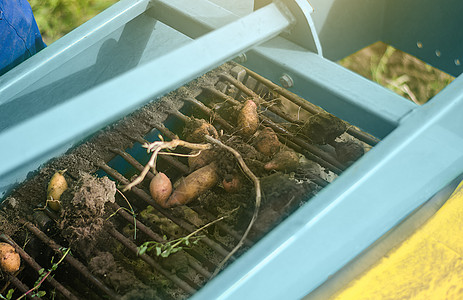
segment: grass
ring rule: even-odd
[[[115,0],[28,0],[31,6],[33,11],[39,28],[42,34],[45,43],[50,44],[80,25],[82,24],[117,1]]]
[[[380,42],[378,42],[340,61],[340,64],[349,69],[390,89],[400,95],[418,104],[422,104],[426,102],[454,80],[453,77],[437,69],[406,53]]]

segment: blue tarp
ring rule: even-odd
[[[0,76],[45,47],[46,46],[43,41],[29,4],[27,0],[0,0]]]

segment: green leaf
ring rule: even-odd
[[[46,295],[46,291],[38,291],[37,294],[38,297],[42,297]]]
[[[7,295],[6,294],[6,299],[8,300],[12,299],[13,293],[14,293],[14,289],[9,289]]]
[[[162,249],[161,247],[157,246],[156,247],[156,254],[157,256],[161,255]]]
[[[138,255],[142,255],[146,253],[144,252],[146,252],[148,247],[144,244],[142,245],[138,248]]]
[[[41,275],[44,273],[45,269],[43,268],[39,270],[38,269],[38,274]]]

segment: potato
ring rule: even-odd
[[[232,174],[227,174],[229,175],[226,175],[222,182],[222,184],[224,188],[225,191],[229,193],[235,193],[239,191],[242,187],[242,182],[240,177],[236,174],[230,175]]]
[[[272,156],[279,152],[281,144],[276,133],[274,132],[272,128],[268,127],[265,127],[265,128],[261,130],[256,138],[255,143],[255,148],[261,153],[267,156]]]
[[[251,100],[247,100],[243,105],[238,115],[237,119],[237,123],[238,133],[246,137],[252,136],[257,130],[259,125],[259,119],[257,111],[257,105]]]
[[[274,156],[272,160],[264,165],[264,169],[268,171],[274,170],[281,171],[291,172],[297,169],[299,165],[299,157],[297,153],[291,149],[287,148],[283,149]]]
[[[188,163],[190,170],[190,172],[194,171],[211,163],[215,158],[215,151],[210,149],[208,150],[202,150],[200,154],[196,156],[192,156],[188,157]],[[197,150],[193,150],[190,154],[195,155],[193,154],[197,154],[199,151]]]
[[[68,185],[65,178],[63,174],[67,171],[65,170],[60,170],[62,171],[57,171],[52,177],[49,182],[47,190],[47,205],[52,209],[56,211],[60,210],[61,206],[60,202],[59,200],[64,191],[68,188]]]
[[[0,266],[2,270],[9,273],[13,273],[19,270],[20,266],[20,262],[21,262],[19,254],[16,251],[14,247],[7,243],[1,242],[0,245]]]
[[[164,207],[165,204],[172,192],[172,184],[170,180],[164,173],[160,172],[159,171],[152,179],[149,187],[150,193],[155,202]]]
[[[217,172],[217,167],[215,163],[212,163],[199,169],[190,174],[186,177],[182,179],[177,188],[176,188],[163,207],[172,207],[186,204],[190,202],[209,189],[216,185],[219,179]]]
[[[191,118],[191,119],[186,125],[184,129],[184,133],[186,141],[194,143],[201,143],[205,141],[204,137],[207,135],[217,138],[218,137],[218,133],[214,126],[202,119]]]

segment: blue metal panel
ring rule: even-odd
[[[415,56],[436,67],[456,77],[463,72],[463,1],[459,0],[436,1],[432,0],[393,0],[391,1],[386,1],[387,5],[385,12],[384,32],[382,39],[385,42]]]
[[[30,91],[28,87],[39,80],[43,77],[48,75],[50,79],[42,84],[48,84],[60,79],[64,76],[71,74],[81,69],[80,62],[66,67],[62,74],[59,71],[68,61],[82,54],[83,51],[98,43],[103,43],[108,35],[124,26],[124,25],[144,12],[149,5],[149,0],[125,0],[117,3],[87,22],[39,53],[35,55],[0,78],[0,105],[12,100],[17,95],[25,90]],[[98,49],[87,58],[90,62],[95,59],[98,53]],[[91,53],[86,53],[86,57]],[[89,66],[84,63],[84,67]]]
[[[169,91],[217,66],[253,46],[274,37],[291,24],[275,5],[272,4],[266,7],[187,44],[180,48],[123,74],[69,100],[0,133],[0,145],[9,145],[0,149],[0,198],[16,182],[23,179],[28,171],[34,170],[32,164],[44,163],[47,159],[62,154],[64,150],[108,124],[127,114],[156,97]]]
[[[279,77],[284,73],[290,74],[296,84],[290,90],[344,119],[370,133],[378,137],[382,138],[392,131],[398,124],[401,118],[417,106],[385,88],[318,56],[307,50],[283,38],[279,37],[247,52],[248,61],[244,64],[275,82],[279,82]],[[170,13],[165,14],[157,13],[152,8],[150,14],[189,36],[195,38],[215,28],[222,26],[229,20],[237,18],[237,16],[226,10],[211,4],[203,3],[199,9],[197,4],[187,0],[178,0],[174,1],[158,1],[155,6]]]
[[[244,64],[272,81],[277,82],[283,73],[289,74],[295,83],[289,90],[358,127],[380,138],[384,137],[397,127],[401,119],[417,106],[389,90],[346,69],[326,59],[299,47],[290,42],[279,37],[251,50],[247,53],[248,61]]]
[[[463,94],[461,90],[463,77],[460,77],[447,87],[430,102],[406,116],[400,126],[344,173],[333,183],[267,235],[256,245],[209,283],[192,298],[195,299],[299,299],[311,291],[340,269],[437,192],[462,173],[463,167],[463,135],[461,131],[463,127]]]

